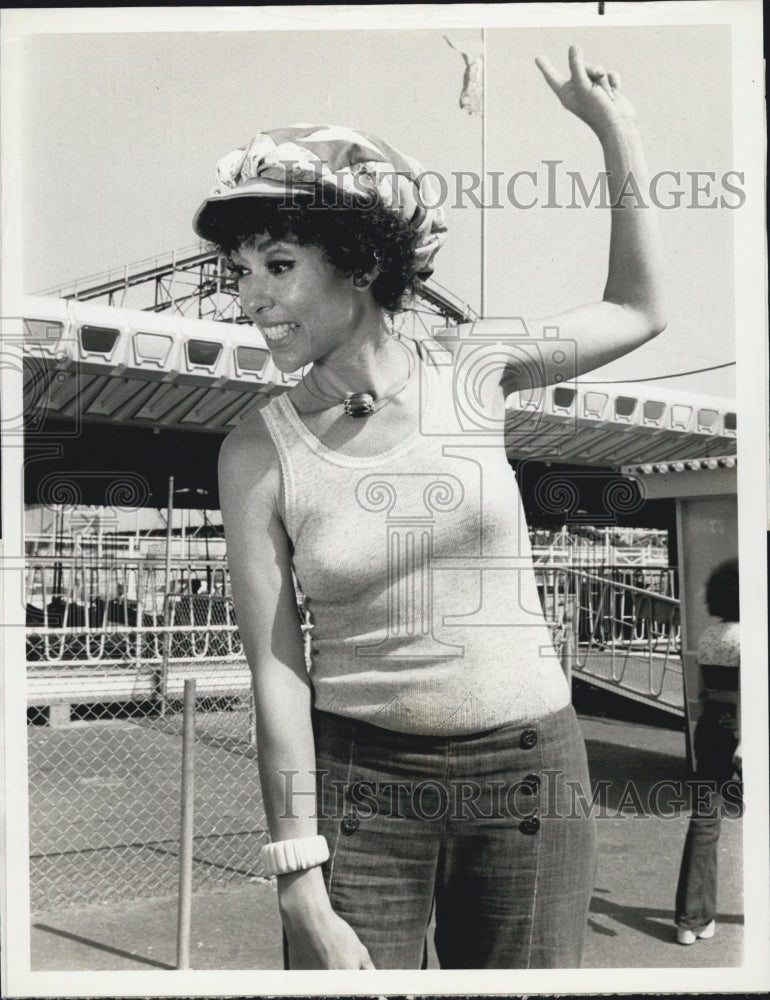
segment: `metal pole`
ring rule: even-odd
[[[179,887],[177,937],[177,969],[186,970],[190,968],[190,953],[192,898],[193,827],[194,821],[194,759],[196,679],[186,679],[184,685],[184,702],[182,759]]]
[[[167,705],[167,694],[171,637],[170,623],[172,603],[170,594],[171,576],[171,554],[174,488],[174,477],[169,475],[167,506],[167,517],[165,563],[163,613],[163,626],[164,630],[161,672],[158,681],[158,688],[159,708],[161,717],[165,717]]]
[[[209,533],[209,527],[206,508],[202,509],[204,533],[204,539],[206,558],[206,566],[207,588],[208,594],[211,595],[212,591],[212,570],[210,560]]]
[[[166,544],[165,561],[165,592],[167,596],[170,591],[171,551],[171,547],[173,534],[172,529],[173,514],[174,510],[173,504],[174,492],[174,476],[170,475],[168,485],[167,514]]]

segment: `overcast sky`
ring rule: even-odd
[[[24,40],[22,169],[24,216],[23,258],[25,291],[32,292],[195,243],[190,218],[212,182],[215,161],[259,131],[301,121],[350,125],[377,134],[447,178],[450,238],[437,259],[436,279],[478,309],[481,271],[480,212],[468,203],[459,208],[453,193],[458,171],[482,172],[482,121],[458,108],[464,61],[438,30],[354,30],[33,35]],[[669,328],[658,340],[591,376],[597,379],[655,376],[734,361],[732,209],[694,207],[687,171],[711,171],[717,179],[698,200],[708,202],[728,194],[721,180],[725,173],[742,167],[732,161],[730,27],[719,26],[487,29],[485,170],[502,172],[504,185],[515,171],[535,171],[536,183],[517,187],[522,200],[535,193],[541,204],[525,211],[509,204],[486,211],[486,315],[542,316],[601,297],[606,271],[609,212],[596,207],[567,209],[571,196],[566,170],[579,171],[590,189],[602,164],[599,143],[583,124],[563,110],[534,65],[535,55],[544,54],[566,72],[568,44],[580,43],[589,59],[621,72],[625,90],[639,111],[651,172],[680,171],[683,195],[680,207],[659,213],[668,282]],[[664,382],[667,388],[734,395],[734,368]],[[446,30],[456,48],[475,54],[481,47],[480,30]],[[557,207],[547,207],[547,160],[558,160]],[[667,177],[659,188],[665,198],[677,182]]]

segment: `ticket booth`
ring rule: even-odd
[[[637,481],[645,499],[673,499],[675,503],[681,611],[681,642],[684,682],[684,701],[687,724],[687,744],[688,764],[692,763],[691,747],[694,728],[701,710],[701,679],[696,658],[698,639],[706,627],[718,621],[709,615],[705,605],[705,585],[712,571],[725,560],[738,557],[737,473],[735,456],[659,463],[652,465],[624,467],[622,472]]]

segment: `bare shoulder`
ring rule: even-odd
[[[307,685],[302,636],[299,626],[291,563],[291,545],[281,514],[280,495],[281,487],[279,458],[262,410],[233,430],[223,442],[219,460],[219,493],[227,546],[227,559],[240,634],[262,701],[274,707],[277,693],[294,684],[293,677],[299,679],[303,694]]]
[[[241,457],[246,453],[252,453],[255,449],[266,458],[270,455],[276,455],[275,448],[264,418],[261,412],[257,412],[255,415],[239,424],[225,437],[220,450],[220,461],[231,462]]]
[[[228,434],[221,446],[218,465],[220,491],[226,504],[229,497],[235,498],[258,497],[277,505],[280,491],[280,464],[276,448],[262,415],[259,411],[255,416],[240,424]]]

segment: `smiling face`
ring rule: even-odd
[[[341,275],[326,259],[321,249],[314,245],[303,245],[287,239],[275,241],[266,235],[260,235],[231,254],[230,269],[237,280],[241,306],[247,317],[260,328],[270,349],[273,362],[280,371],[292,372],[318,359],[328,359],[350,342],[352,335],[365,327],[374,307],[371,298],[354,286],[352,277]]]

